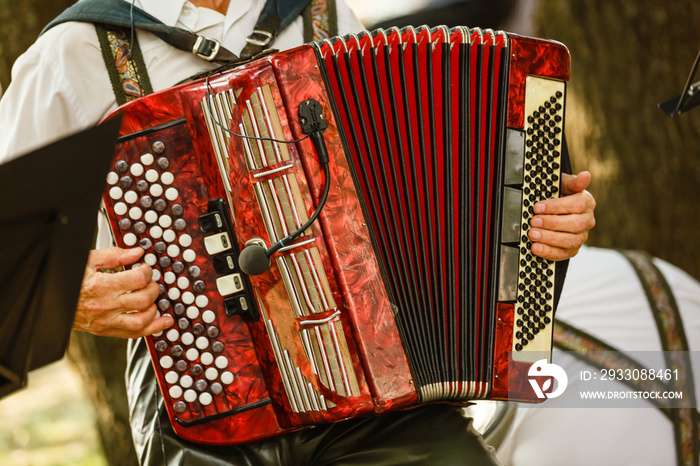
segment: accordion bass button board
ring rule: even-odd
[[[246,443],[315,424],[380,413],[428,402],[485,398],[537,401],[526,378],[530,365],[551,355],[551,324],[559,291],[555,264],[532,255],[528,232],[536,201],[559,196],[566,86],[569,74],[569,53],[560,43],[487,30],[439,27],[380,30],[318,42],[267,57],[127,103],[115,112],[123,116],[122,131],[103,201],[117,243],[122,247],[141,246],[161,288],[158,309],[175,317],[174,327],[146,339],[173,428],[183,439],[210,444]],[[305,224],[318,203],[326,182],[330,186],[327,201],[317,221],[272,257],[269,271],[249,277],[238,266],[239,251],[252,243],[268,248]],[[311,98],[319,104],[327,126],[322,134],[330,156],[328,181],[324,178],[313,141],[305,138],[298,106]]]

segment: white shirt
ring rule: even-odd
[[[648,408],[587,408],[559,407],[561,398],[547,400],[548,407],[518,405],[512,427],[496,455],[503,463],[512,466],[587,465],[657,465],[676,464],[673,424],[648,401]],[[656,324],[640,281],[628,260],[614,250],[583,247],[570,264],[556,317],[622,351],[661,351],[662,346]],[[695,378],[696,400],[700,398],[700,363],[698,353],[700,349],[700,284],[683,271],[656,258],[653,262],[663,273],[673,292],[678,305],[691,354]],[[586,388],[581,380],[571,376],[594,368],[566,353],[555,349],[551,361],[563,367],[569,377],[568,389]],[[606,388],[613,391],[628,391],[623,382],[612,382]]]
[[[94,26],[86,23],[64,23],[53,28],[39,38],[13,65],[11,84],[0,101],[0,163],[83,129],[95,125],[116,107],[110,80],[101,53]],[[231,0],[226,16],[212,10],[197,7],[185,0],[136,0],[135,5],[170,26],[182,27],[203,36],[215,39],[237,55],[245,45],[245,38],[251,33],[264,5],[264,0]],[[148,32],[138,31],[139,43],[154,91],[165,89],[199,72],[214,66],[190,53],[174,49]],[[303,44],[303,20],[300,16],[280,34],[272,46],[281,50]],[[343,0],[337,0],[338,31],[342,34],[363,30],[363,26]]]

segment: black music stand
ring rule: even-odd
[[[96,218],[121,119],[115,119],[62,140],[0,166],[0,398],[26,386],[27,372],[61,359],[67,346],[88,254],[95,234]]]

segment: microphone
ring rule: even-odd
[[[310,137],[318,155],[318,159],[324,171],[324,185],[322,194],[317,207],[307,222],[298,229],[291,233],[269,248],[265,248],[257,242],[248,244],[240,253],[238,258],[239,266],[246,275],[260,275],[269,269],[271,265],[270,257],[282,248],[295,239],[311,225],[319,215],[326,202],[330,186],[329,181],[330,175],[329,164],[329,156],[322,132],[327,126],[320,103],[313,99],[307,99],[299,105],[299,114],[302,131]]]
[[[242,271],[249,276],[254,275],[259,275],[268,270],[271,264],[267,250],[261,244],[253,243],[248,245],[240,252],[238,260],[239,266]]]

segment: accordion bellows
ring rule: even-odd
[[[527,369],[551,352],[551,323],[558,293],[554,263],[531,256],[527,232],[534,202],[559,195],[565,90],[569,74],[569,53],[560,43],[486,30],[424,27],[360,33],[276,53],[235,68],[130,102],[114,112],[124,118],[104,201],[119,246],[141,245],[161,287],[158,308],[176,318],[174,327],[147,340],[171,422],[177,434],[196,443],[223,444],[250,442],[310,425],[404,408],[427,402],[487,398],[537,401],[527,381]],[[331,188],[318,221],[272,258],[272,268],[261,275],[248,277],[238,268],[238,254],[250,242],[268,247],[306,223],[327,181]],[[303,138],[298,106],[311,98],[320,104],[327,127],[322,133],[330,155],[330,178],[325,181],[311,140],[283,143]]]

